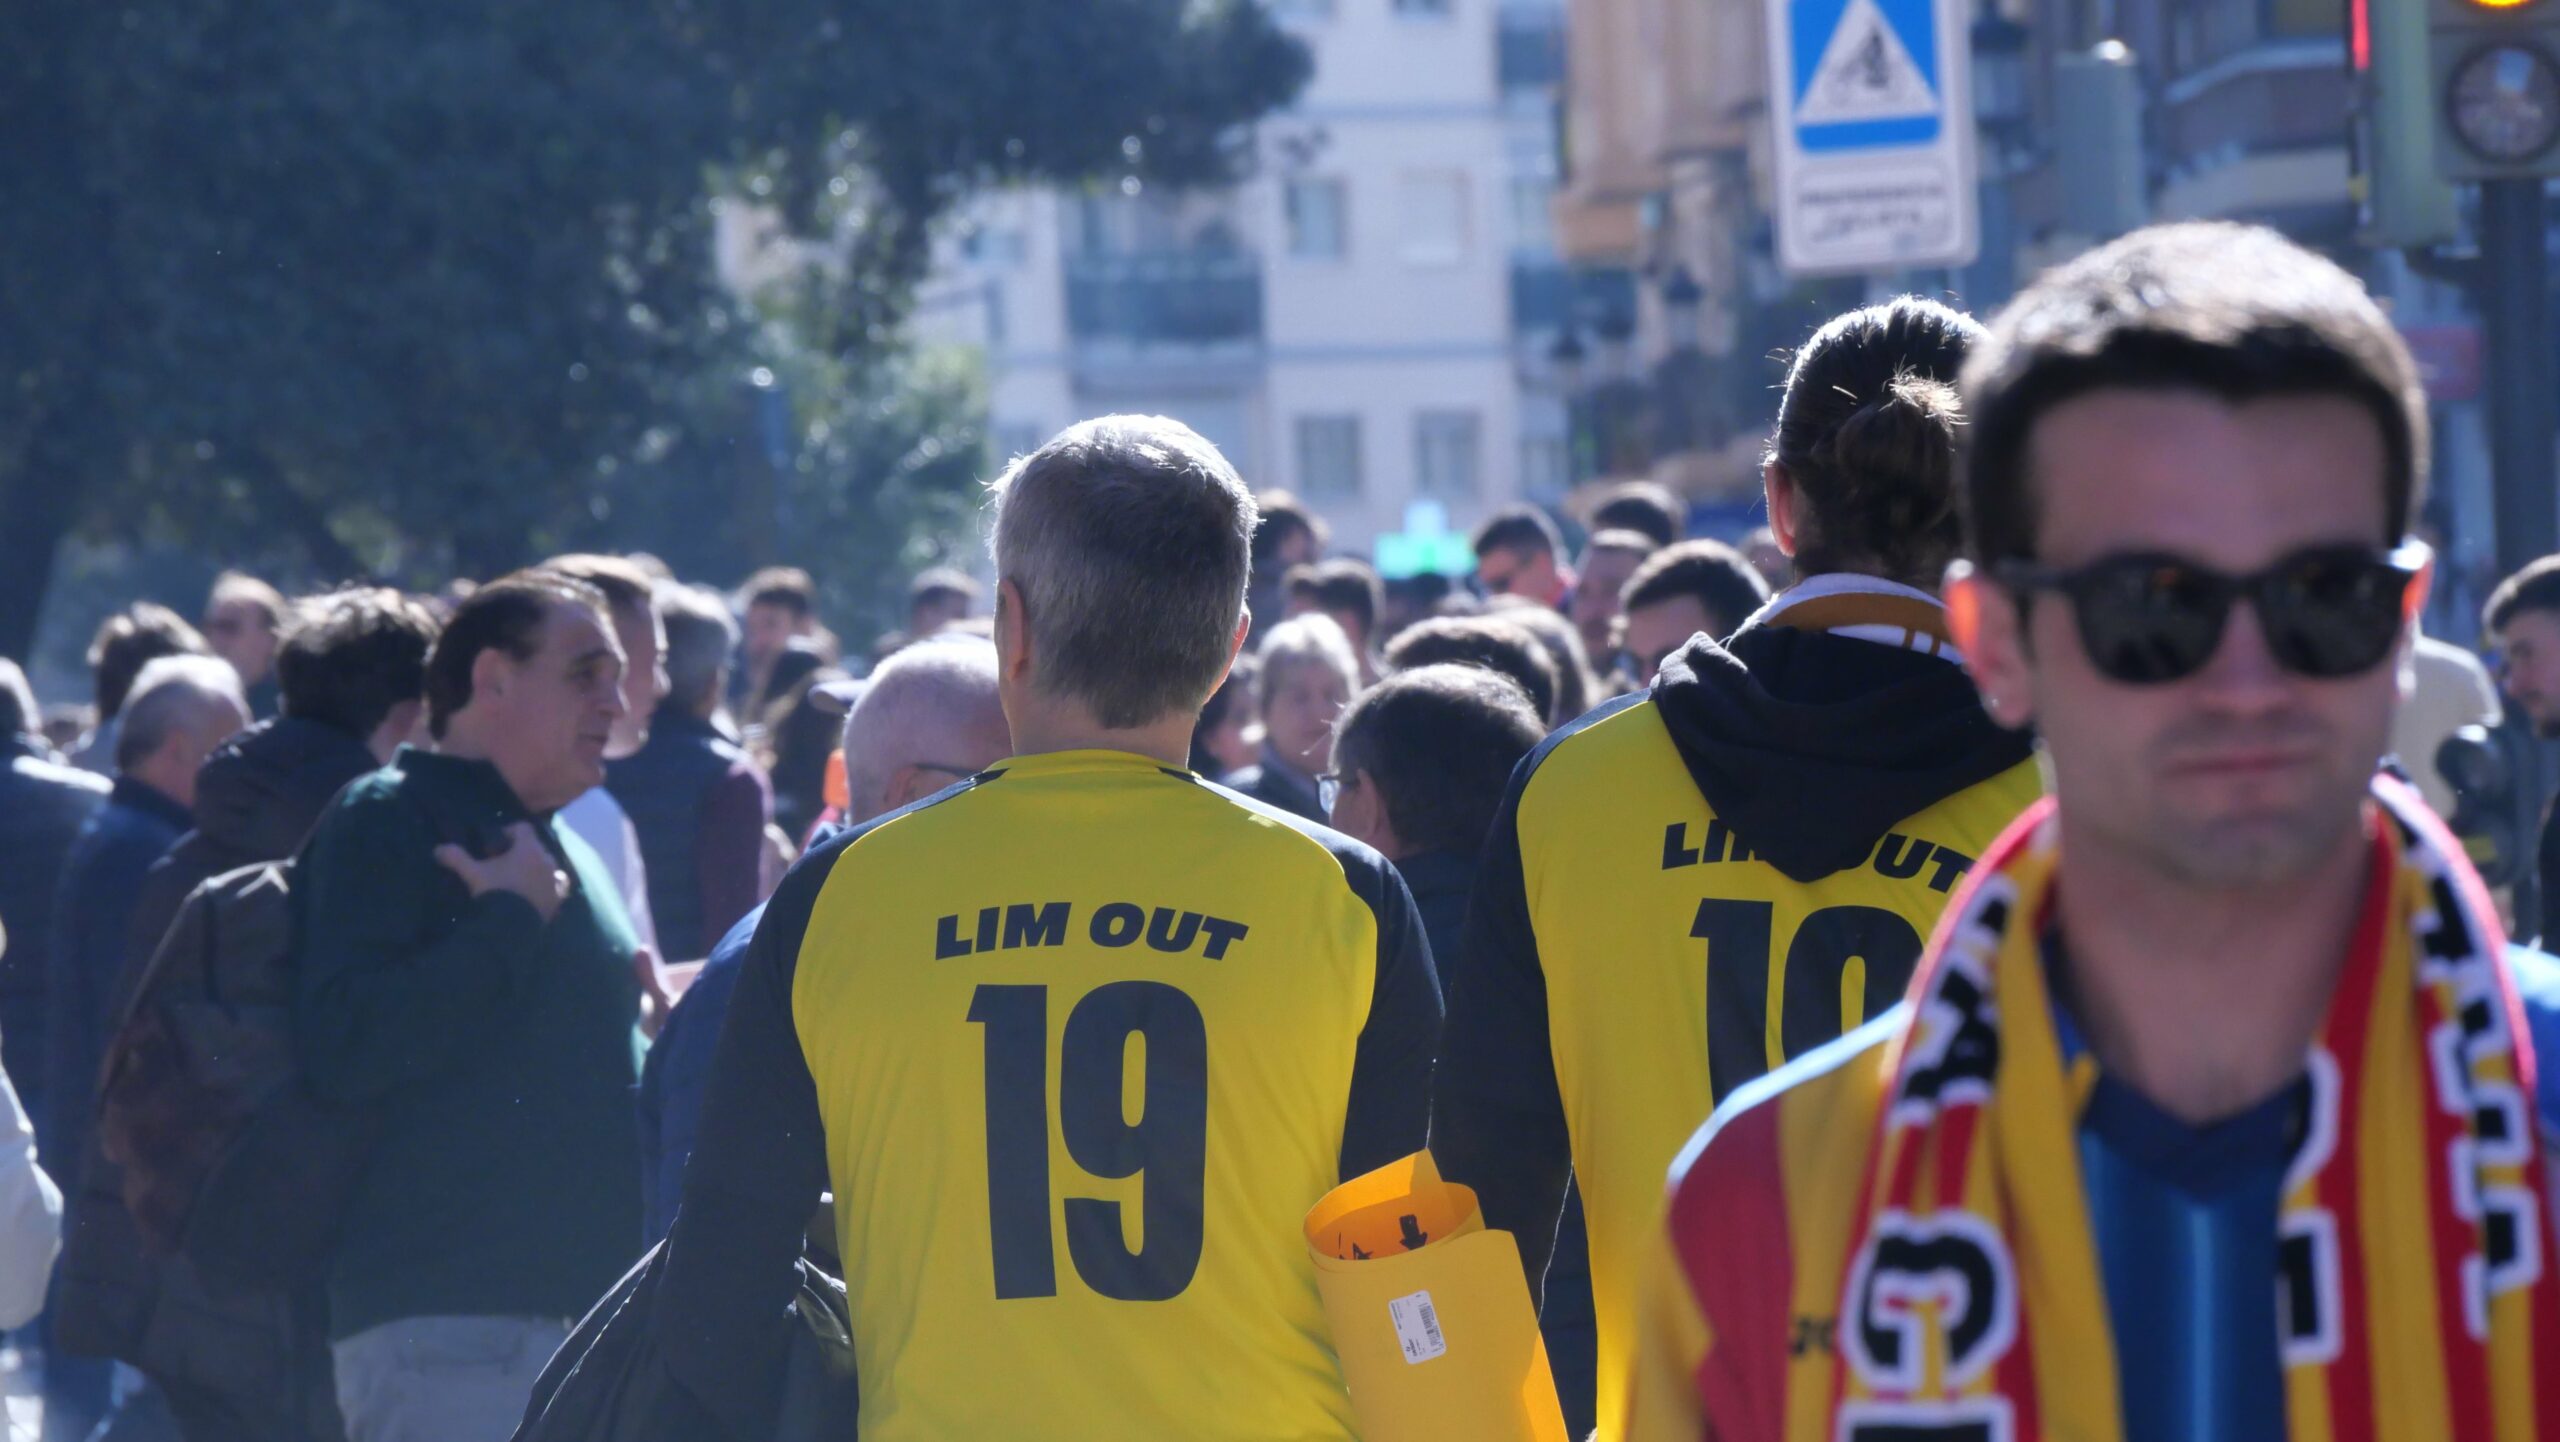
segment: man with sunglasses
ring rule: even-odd
[[[1995,718],[2039,731],[2053,789],[1968,876],[1901,1007],[1731,1098],[1676,1164],[1635,1380],[1632,1437],[1975,1437],[2522,1439],[2560,1437],[2560,1400],[2534,1376],[2560,1346],[2560,1293],[2530,1110],[2530,1048],[2486,896],[2451,839],[2406,787],[2377,777],[2428,561],[2407,536],[2426,452],[2424,400],[2405,346],[2352,277],[2268,231],[2189,224],[2143,231],[2049,273],[2002,314],[1967,368],[1966,554],[1947,584],[1957,640]]]

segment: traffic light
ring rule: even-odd
[[[2349,60],[2355,107],[2351,136],[2351,193],[2357,205],[2359,237],[2369,244],[2400,249],[2452,241],[2460,231],[2456,186],[2440,172],[2436,155],[2437,106],[2429,60],[2429,0],[2349,0]]]
[[[2436,108],[2436,157],[2441,174],[2452,181],[2532,178],[2560,173],[2560,0],[2430,0],[2430,59]]]

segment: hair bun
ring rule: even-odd
[[[1905,370],[1892,377],[1881,396],[1857,408],[1837,427],[1824,458],[1844,489],[1859,497],[1881,536],[1911,535],[1942,524],[1953,515],[1952,471],[1956,431],[1962,421],[1960,403],[1953,385]]]

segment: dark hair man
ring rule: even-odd
[[[1296,567],[1313,564],[1321,559],[1330,539],[1327,526],[1319,515],[1285,490],[1269,489],[1256,496],[1258,520],[1251,543],[1251,580],[1247,605],[1249,626],[1248,646],[1260,645],[1263,629],[1286,618],[1285,577]]]
[[[294,854],[334,797],[354,779],[386,763],[418,731],[424,708],[424,663],[439,628],[423,604],[386,589],[353,589],[304,599],[291,606],[274,666],[283,714],[226,740],[197,772],[192,827],[151,867],[133,898],[125,954],[107,1011],[119,1015],[187,893],[214,875]],[[121,1172],[92,1137],[86,1156],[70,1167],[63,1261],[56,1285],[57,1339],[68,1351],[118,1358],[142,1371],[156,1387],[183,1435],[191,1439],[249,1436],[317,1442],[339,1435],[324,1320],[312,1297],[208,1288],[192,1269],[148,1251],[123,1204]]]
[[[998,694],[993,644],[966,635],[945,635],[910,645],[885,661],[866,681],[840,727],[845,767],[845,822],[857,826],[914,803],[1001,761],[1013,749]],[[743,959],[766,906],[759,904],[725,933],[657,1036],[644,1064],[640,1097],[642,1145],[648,1197],[648,1237],[664,1238],[681,1202],[687,1162],[697,1141],[704,1090]]]
[[[1659,483],[1639,480],[1619,482],[1606,489],[1590,513],[1590,529],[1595,535],[1614,530],[1630,531],[1645,537],[1653,548],[1668,547],[1681,539],[1685,529],[1686,506],[1677,494]]]
[[[984,595],[981,585],[966,573],[951,567],[932,567],[918,574],[909,587],[908,635],[913,641],[932,637],[952,623],[974,614]]]
[[[764,830],[773,817],[772,790],[761,767],[716,727],[724,672],[737,631],[721,598],[700,588],[660,587],[655,602],[665,638],[666,690],[639,750],[607,762],[608,786],[636,833],[658,949],[671,962],[699,961],[724,932],[755,905],[760,895]]]
[[[1625,619],[1620,644],[1639,682],[1649,682],[1668,656],[1699,634],[1716,640],[1733,635],[1766,602],[1770,594],[1760,574],[1739,552],[1719,541],[1702,539],[1682,542],[1658,552],[1626,581],[1620,597]]]
[[[1292,617],[1310,612],[1325,614],[1340,627],[1360,661],[1359,684],[1368,685],[1376,680],[1376,641],[1379,616],[1384,604],[1383,584],[1374,569],[1361,559],[1342,557],[1292,568],[1286,577],[1287,613]]]
[[[1587,657],[1604,673],[1614,669],[1613,661],[1618,649],[1617,622],[1623,613],[1621,593],[1627,582],[1646,561],[1664,547],[1643,533],[1629,529],[1597,530],[1586,545],[1577,569],[1577,583],[1567,611],[1581,635]]]
[[[224,571],[213,582],[205,608],[202,631],[214,651],[238,671],[254,719],[262,720],[275,714],[279,689],[274,666],[288,611],[286,600],[271,584],[240,571]]]
[[[544,562],[544,568],[582,580],[604,596],[625,662],[622,685],[623,713],[616,723],[606,754],[608,765],[638,752],[647,740],[656,713],[670,686],[665,662],[666,634],[652,597],[656,584],[648,572],[627,558],[574,553]],[[634,824],[612,790],[600,783],[561,809],[558,820],[586,841],[606,867],[639,943],[649,954],[641,963],[645,972],[657,964],[659,947],[645,862]]]
[[[300,856],[293,893],[299,997],[295,1027],[307,1078],[322,1101],[377,1110],[382,1132],[343,1218],[327,1290],[336,1386],[351,1441],[508,1435],[567,1325],[634,1260],[641,1222],[631,1034],[639,1009],[631,928],[592,849],[556,821],[556,811],[599,782],[622,699],[624,661],[603,596],[584,582],[537,569],[482,585],[457,607],[427,659],[424,679],[433,751],[412,748],[349,787],[329,808]]]
[[[2513,983],[2490,906],[2457,845],[2403,784],[2377,777],[2428,565],[2408,531],[2421,483],[2427,409],[2414,365],[2390,322],[2349,274],[2264,229],[2183,224],[2141,231],[2046,274],[2006,309],[1966,370],[1965,568],[1947,582],[1959,644],[1995,717],[2039,732],[2055,789],[1976,866],[1903,1006],[1727,1107],[1682,1158],[1633,1416],[1639,1438],[1851,1434],[1860,1416],[1952,1425],[1961,1417],[2046,1437],[2549,1437],[2560,1288]],[[1841,1297],[1832,1347],[1789,1349],[1789,1310]]]
[[[1833,317],[1799,349],[1780,403],[1764,480],[1782,537],[1804,559],[1809,578],[1724,643],[1699,634],[1671,654],[1651,688],[1594,709],[1523,762],[1485,853],[1463,945],[1450,966],[1450,1024],[1435,1081],[1433,1149],[1448,1176],[1477,1190],[1487,1223],[1518,1237],[1534,1296],[1545,1282],[1569,1174],[1585,1206],[1597,1351],[1551,1357],[1569,1428],[1618,1419],[1665,1170],[1700,1117],[1734,1089],[1891,1004],[1962,872],[2039,789],[2027,742],[1993,723],[1947,645],[1948,619],[1925,585],[1953,556],[1956,411],[1947,390],[1978,327],[1942,305],[1907,298]]]
[[[1598,688],[1578,629],[1561,611],[1515,594],[1496,595],[1485,602],[1485,617],[1510,622],[1531,636],[1548,660],[1557,676],[1554,716],[1558,723],[1569,721],[1589,710]]]
[[[1513,504],[1497,511],[1476,530],[1473,541],[1478,581],[1485,595],[1519,595],[1546,606],[1562,606],[1574,580],[1563,562],[1563,539],[1554,522],[1540,508]]]
[[[1183,768],[1196,716],[1243,641],[1253,500],[1217,450],[1176,421],[1114,416],[1074,426],[1010,469],[995,489],[998,683],[1017,755],[993,770],[813,848],[777,892],[742,966],[658,1294],[657,1352],[675,1387],[651,1403],[698,1435],[770,1435],[776,1335],[812,1203],[831,1185],[847,1279],[865,1439],[1045,1436],[1348,1439],[1352,1424],[1300,1227],[1313,1197],[1419,1146],[1438,995],[1410,896],[1382,857],[1336,833],[1200,783]],[[1144,1095],[1128,1104],[1129,1052],[1144,1044]]]
[[[103,622],[94,637],[86,657],[93,674],[95,714],[90,732],[72,752],[73,764],[103,775],[115,770],[117,727],[120,713],[143,667],[152,660],[171,655],[212,654],[203,636],[174,612],[153,602],[136,602]]]
[[[17,663],[0,657],[0,933],[7,941],[0,949],[0,1060],[30,1116],[41,1115],[46,1093],[46,997],[49,981],[49,953],[62,861],[86,823],[107,798],[111,785],[104,777],[64,764],[36,734],[40,711]]]
[[[815,584],[804,569],[776,566],[755,571],[737,591],[737,611],[743,618],[740,663],[730,678],[728,699],[743,717],[759,717],[782,690],[770,684],[774,665],[795,639],[811,638],[817,631]]]
[[[1440,616],[1418,623],[1399,634],[1387,649],[1385,659],[1390,674],[1442,663],[1473,664],[1500,674],[1519,686],[1547,725],[1555,725],[1558,682],[1554,664],[1536,638],[1512,618],[1488,616]]]
[[[88,820],[62,863],[47,959],[43,1096],[34,1115],[41,1154],[62,1160],[67,1175],[89,1148],[98,1076],[113,1015],[114,987],[125,961],[133,903],[148,870],[186,829],[201,764],[226,738],[249,723],[236,671],[211,655],[173,655],[143,665],[119,717],[116,745],[117,770],[107,802]],[[45,1389],[48,1436],[84,1437],[109,1411],[108,1364],[69,1356],[57,1345],[46,1358]]]
[[[1546,734],[1546,724],[1515,681],[1477,665],[1443,663],[1400,672],[1366,693],[1341,716],[1325,804],[1332,825],[1393,861],[1411,889],[1436,954],[1455,955],[1476,862],[1513,768]]]
[[[2506,696],[2522,711],[2538,737],[2560,736],[2560,555],[2534,561],[2497,585],[2484,608],[2483,631],[2497,652],[2499,682]],[[2552,921],[2560,911],[2560,837],[2560,802],[2547,809],[2538,851],[2539,892],[2543,914],[2539,927],[2547,946],[2555,930]],[[2519,930],[2529,929],[2532,919],[2518,918]]]

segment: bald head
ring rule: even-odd
[[[850,822],[861,823],[927,796],[1006,757],[1013,748],[999,698],[996,649],[982,637],[946,634],[901,650],[873,672],[868,686],[846,720],[844,750]]]
[[[116,750],[117,770],[156,789],[183,806],[192,807],[197,770],[216,747],[250,722],[237,671],[217,657],[183,655],[159,658],[144,665],[121,714]]]

